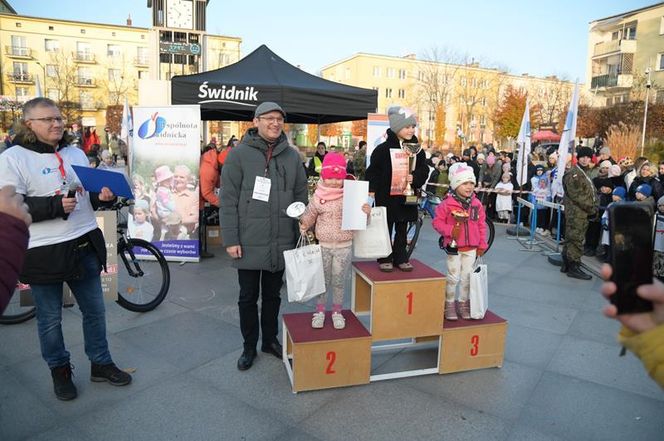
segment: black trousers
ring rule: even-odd
[[[407,240],[407,222],[403,221],[392,222],[388,221],[388,230],[391,236],[394,227],[394,237],[392,249],[393,251],[390,255],[384,258],[378,259],[378,263],[393,263],[394,265],[398,265],[407,262],[407,254],[406,250]]]
[[[283,281],[283,271],[273,272],[262,270],[250,270],[238,269],[238,277],[240,288],[240,293],[238,302],[240,317],[240,326],[244,341],[244,349],[256,349],[259,335],[258,301],[259,293],[262,297],[260,324],[263,345],[277,341],[278,329],[278,316],[281,302],[280,291]]]

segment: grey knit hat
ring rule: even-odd
[[[397,106],[393,106],[388,109],[388,114],[390,129],[396,134],[402,129],[407,126],[412,125],[417,125],[416,115],[409,109],[405,107]]]

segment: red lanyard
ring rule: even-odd
[[[66,184],[67,181],[66,176],[66,171],[64,165],[63,160],[59,153],[56,150],[55,153],[57,159],[59,163],[58,169],[59,169],[61,176],[63,180],[63,184]]]

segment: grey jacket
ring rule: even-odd
[[[222,188],[220,202],[220,220],[223,242],[226,247],[240,245],[242,249],[242,258],[234,260],[234,266],[239,269],[265,270],[275,272],[284,269],[283,251],[294,248],[299,232],[297,221],[286,216],[286,208],[294,201],[307,202],[307,180],[298,151],[289,146],[286,136],[282,133],[274,146],[271,160],[268,165],[267,176],[271,182],[269,201],[265,202],[252,198],[256,176],[264,176],[267,160],[268,143],[259,136],[256,127],[247,131],[238,146],[229,152],[222,170]]]

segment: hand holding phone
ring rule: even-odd
[[[653,214],[644,204],[636,203],[613,203],[609,208],[609,229],[612,273],[609,279],[616,284],[616,291],[609,298],[612,304],[616,306],[618,314],[627,314],[653,311],[653,303],[637,295],[637,288],[642,285],[652,284],[653,252]]]

